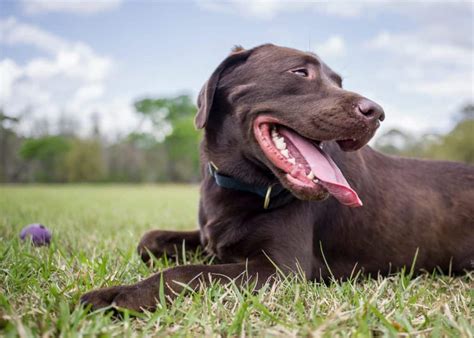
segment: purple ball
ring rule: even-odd
[[[27,226],[21,231],[20,236],[21,240],[25,240],[28,237],[30,237],[34,245],[38,246],[49,245],[51,240],[51,233],[44,225],[37,223],[31,224]]]

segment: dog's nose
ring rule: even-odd
[[[376,103],[368,99],[363,98],[365,99],[360,100],[357,106],[356,111],[360,114],[366,118],[370,120],[378,120],[383,121],[385,117],[385,115],[384,111],[382,107]]]

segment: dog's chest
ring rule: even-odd
[[[242,224],[241,219],[232,219],[228,218],[214,218],[201,226],[201,232],[204,246],[207,253],[214,255],[222,262],[237,262],[242,261],[249,257],[256,248],[256,244],[251,233],[249,232],[246,224]]]
[[[202,243],[208,253],[214,255],[222,262],[242,262],[249,258],[271,251],[270,248],[276,242],[281,242],[281,239],[277,238],[282,232],[280,226],[276,223],[281,223],[282,228],[286,222],[282,222],[274,213],[257,210],[250,211],[243,208],[239,208],[238,212],[231,212],[227,209],[213,209],[200,219],[201,233]]]

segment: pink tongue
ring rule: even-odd
[[[279,132],[291,141],[308,163],[316,177],[320,180],[320,184],[324,186],[328,191],[332,195],[341,203],[353,207],[357,207],[362,206],[362,203],[356,192],[350,187],[347,181],[337,166],[332,159],[317,146],[314,145],[299,135],[286,129],[281,128]]]

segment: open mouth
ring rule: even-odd
[[[254,134],[264,154],[272,164],[283,172],[288,187],[300,194],[311,199],[323,199],[329,194],[333,196],[342,204],[353,207],[362,206],[362,202],[355,191],[351,188],[341,171],[328,154],[324,153],[322,142],[308,139],[281,124],[275,119],[260,115],[254,122]]]

